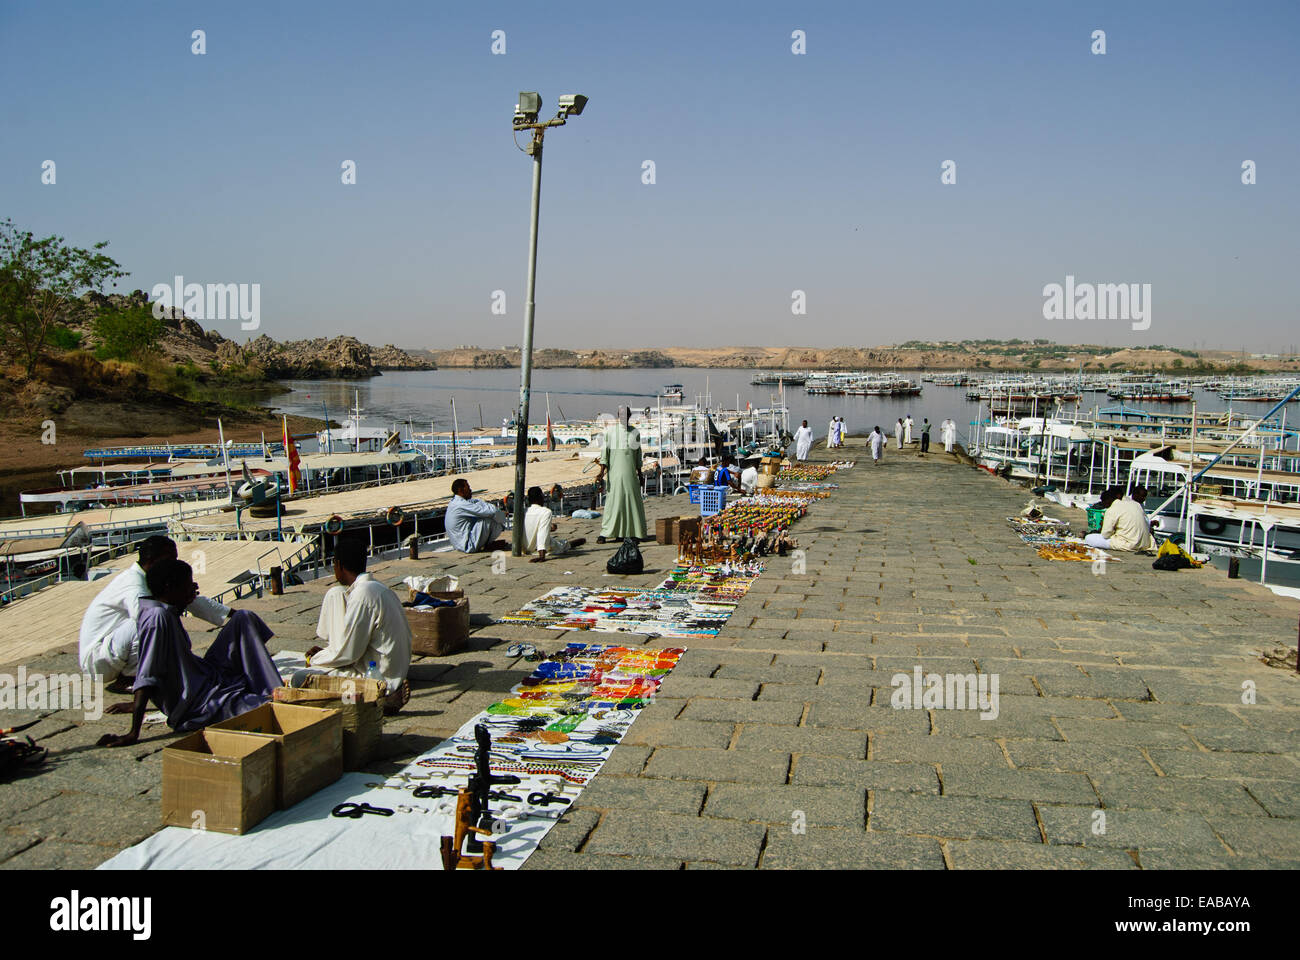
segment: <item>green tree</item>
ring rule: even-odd
[[[0,222],[0,352],[22,364],[29,379],[50,341],[52,331],[66,322],[69,307],[86,291],[102,289],[103,283],[127,276],[118,263],[100,251],[107,246],[107,241],[98,243],[89,250],[68,246],[62,237],[52,236],[37,240],[30,231],[20,231],[10,218]]]
[[[153,350],[164,330],[163,321],[153,315],[152,308],[146,303],[116,308],[104,309],[93,321],[94,334],[101,341],[96,354],[99,359],[138,360]]]

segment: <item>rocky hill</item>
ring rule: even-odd
[[[191,363],[206,372],[235,374],[245,380],[259,376],[267,379],[352,379],[376,376],[385,370],[419,370],[436,369],[436,364],[429,356],[417,357],[390,344],[374,348],[349,335],[278,342],[264,333],[241,344],[201,325],[176,310],[163,320],[165,328],[157,349],[166,358],[177,363]],[[91,321],[98,309],[148,304],[145,293],[138,290],[128,295],[86,294],[75,311],[70,326],[82,334],[82,344],[93,349],[97,345]]]

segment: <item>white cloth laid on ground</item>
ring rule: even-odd
[[[287,810],[277,810],[242,837],[176,826],[166,827],[101,864],[98,870],[185,870],[202,869],[245,870],[260,869],[289,870],[325,869],[342,870],[441,870],[441,836],[451,835],[454,825],[451,813],[456,797],[413,801],[408,791],[368,788],[365,784],[385,780],[381,775],[351,772]],[[493,864],[509,869],[520,868],[556,820],[533,818],[512,821],[509,833],[499,838]],[[402,803],[413,812],[396,810],[393,816],[366,815],[356,819],[331,817],[331,810],[343,802],[364,803],[393,810]]]
[[[375,662],[390,691],[396,691],[406,677],[410,666],[412,637],[400,599],[392,590],[366,573],[361,573],[347,589],[338,583],[325,594],[318,621],[317,634],[326,647],[311,658],[310,668],[336,676],[365,677],[371,661]]]
[[[107,682],[124,673],[129,676],[135,675],[139,652],[136,624],[140,610],[140,599],[149,595],[145,570],[136,562],[110,580],[91,603],[83,617],[79,637],[79,664],[83,673],[102,676]],[[216,626],[221,626],[232,612],[230,607],[199,595],[185,611]]]
[[[806,460],[809,454],[813,440],[813,435],[810,427],[804,426],[800,426],[795,433],[796,455],[797,460]]]
[[[523,552],[533,554],[545,550],[549,556],[559,556],[568,552],[570,545],[568,540],[552,536],[551,527],[553,520],[553,511],[542,505],[530,505],[525,513],[524,522],[525,539]]]

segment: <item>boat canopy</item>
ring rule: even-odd
[[[1019,421],[1017,429],[1031,436],[1037,436],[1045,433],[1051,437],[1063,439],[1073,443],[1091,442],[1092,438],[1082,427],[1077,424],[1047,419],[1044,426],[1044,418],[1024,418]]]

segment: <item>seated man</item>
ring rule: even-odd
[[[740,473],[739,482],[741,490],[745,495],[753,495],[756,490],[759,473],[756,467],[752,466],[746,468]]]
[[[538,554],[529,562],[545,562],[548,552],[553,556],[563,555],[571,549],[582,546],[586,542],[585,538],[578,538],[571,541],[549,535],[559,528],[553,521],[553,513],[545,504],[545,499],[539,486],[530,487],[527,493],[528,508],[525,515],[525,552]]]
[[[702,456],[699,459],[695,467],[693,467],[689,475],[689,482],[695,484],[711,485],[713,482],[714,471],[708,466],[707,458]]]
[[[472,498],[472,492],[469,482],[463,478],[456,478],[452,485],[453,497],[445,512],[445,529],[452,546],[464,553],[509,549],[509,544],[495,538],[506,529],[506,516],[503,511],[480,499]]]
[[[293,685],[300,685],[309,673],[324,673],[336,676],[367,677],[383,680],[387,687],[390,707],[400,706],[410,691],[405,682],[409,670],[412,650],[412,636],[401,601],[392,590],[366,572],[366,546],[360,539],[339,539],[335,547],[334,574],[338,583],[326,593],[318,620],[317,635],[326,645],[308,649],[309,669],[294,674]]]
[[[1142,505],[1147,493],[1144,487],[1134,486],[1130,497],[1122,497],[1113,501],[1106,509],[1101,532],[1087,535],[1084,540],[1088,546],[1119,551],[1143,551],[1154,547],[1150,524]]]
[[[733,457],[726,455],[722,459],[719,467],[715,474],[713,483],[714,487],[729,487],[737,492],[741,492],[741,487],[739,475],[734,465]]]
[[[194,654],[179,615],[199,593],[189,565],[173,558],[154,562],[147,575],[148,596],[141,599],[138,622],[139,660],[134,686],[134,702],[115,704],[106,713],[132,713],[132,727],[125,736],[105,735],[97,742],[109,748],[137,743],[144,715],[151,701],[166,714],[168,723],[175,731],[190,731],[241,714],[268,701],[282,680],[264,644],[274,634],[260,618],[248,611],[235,611],[202,658]]]
[[[128,678],[135,677],[139,653],[137,626],[141,598],[150,594],[146,579],[147,573],[157,562],[177,559],[177,548],[173,541],[163,536],[152,536],[139,543],[137,561],[109,581],[91,603],[83,617],[79,640],[79,664],[85,674],[102,676],[107,683],[121,676]],[[220,627],[232,614],[231,607],[197,595],[186,608],[191,614]]]

